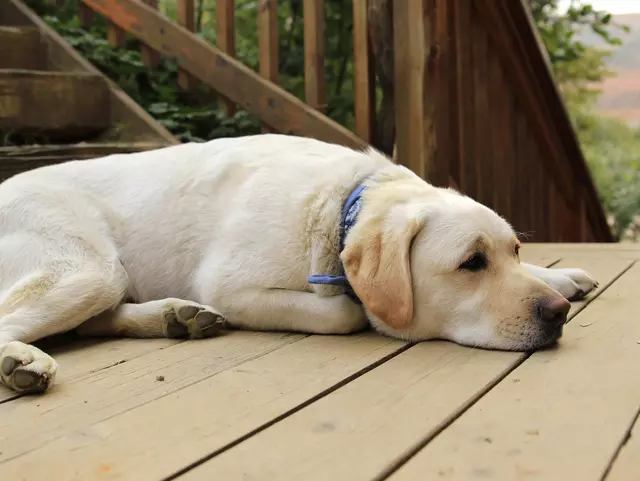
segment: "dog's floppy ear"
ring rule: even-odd
[[[393,328],[400,329],[408,327],[413,317],[413,291],[410,262],[410,249],[412,241],[423,226],[423,222],[418,217],[411,215],[405,205],[396,205],[391,211],[379,213],[374,217],[359,219],[347,238],[346,246],[341,256],[347,277],[353,289],[369,312]]]

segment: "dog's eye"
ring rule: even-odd
[[[519,257],[520,245],[516,245],[515,248],[515,256],[518,257]]]
[[[487,260],[486,256],[482,253],[476,253],[469,258],[459,266],[459,269],[473,272],[477,272],[483,270],[487,268]]]

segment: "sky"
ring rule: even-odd
[[[587,0],[596,10],[605,10],[614,14],[635,13],[640,13],[640,0]],[[571,2],[571,0],[561,0],[559,3],[562,9],[566,9]]]

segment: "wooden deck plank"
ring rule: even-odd
[[[539,243],[525,243],[523,250],[526,254],[537,255],[561,256],[568,255],[575,257],[584,254],[600,254],[609,258],[613,257],[640,260],[640,244],[632,243],[611,244],[603,243],[586,243],[582,244],[572,243],[555,243],[551,244]]]
[[[168,339],[151,339],[147,340],[131,339],[107,339],[103,340],[85,339],[43,350],[55,358],[59,365],[59,371],[56,377],[56,385],[64,384],[73,380],[123,363],[152,352],[160,350],[178,343],[179,341]],[[0,403],[20,396],[4,386],[0,386]]]
[[[627,434],[622,440],[619,452],[608,474],[604,477],[604,481],[640,481],[640,471],[639,467],[640,453],[640,409],[636,414],[633,425]],[[638,344],[640,344],[640,339],[637,340]]]
[[[448,480],[488,479],[499,480],[529,479],[534,480],[567,479],[600,480],[637,410],[640,399],[640,349],[636,342],[640,337],[640,325],[637,321],[637,313],[640,302],[637,295],[640,278],[640,264],[636,264],[589,306],[578,322],[569,323],[564,338],[564,349],[536,352],[389,479],[393,481],[444,478]]]
[[[51,394],[35,402],[15,407],[10,416],[0,408],[0,435],[4,439],[0,449],[6,462],[0,465],[0,479],[40,480],[44,479],[84,480],[122,477],[139,481],[163,479],[311,400],[398,351],[405,343],[369,333],[357,336],[311,336],[244,363],[239,362],[242,357],[255,357],[255,333],[235,333],[222,343],[210,343],[209,367],[204,362],[194,363],[193,347],[203,343],[184,343],[165,350],[165,357],[148,360],[133,370],[134,361],[125,364],[128,372],[82,384],[67,385],[66,396]],[[190,379],[186,382],[176,379],[183,389],[176,392],[154,386],[155,375],[168,373],[167,382],[180,374]],[[167,365],[166,352],[183,348],[181,355],[173,355],[171,361],[182,365],[176,368]],[[17,419],[33,419],[39,419],[23,432]],[[274,344],[274,337],[263,334],[264,339]],[[203,367],[215,372],[202,374]],[[154,365],[158,362],[166,364],[158,369]],[[73,463],[67,458],[73,452]],[[82,403],[89,396],[89,404]],[[197,377],[206,378],[199,383]]]
[[[303,479],[309,481],[344,479],[351,481],[378,479],[378,475],[396,463],[427,435],[438,431],[522,361],[525,355],[521,353],[470,349],[446,342],[428,342],[419,344],[333,393],[183,475],[179,481],[196,481],[217,478],[227,481],[275,479],[282,481]],[[630,264],[626,261],[584,260],[580,262],[601,279],[603,287]],[[578,313],[585,303],[574,303],[573,314]],[[427,476],[417,476],[411,479],[433,479]],[[241,460],[251,459],[250,464]]]
[[[302,335],[238,332],[216,338],[180,343],[160,351],[152,352],[105,371],[101,370],[80,379],[56,385],[42,397],[23,397],[0,405],[0,479],[20,479],[13,476],[3,476],[12,464],[1,464],[7,460],[30,452],[37,457],[38,448],[54,439],[75,432],[75,440],[81,444],[87,442],[84,436],[92,437],[91,425],[175,392],[203,380],[302,339]],[[25,470],[20,476],[27,476],[30,470]],[[164,381],[158,381],[157,376],[164,376]],[[69,479],[64,476],[52,478]],[[43,479],[38,475],[33,479]]]

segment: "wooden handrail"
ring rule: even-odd
[[[182,69],[188,72],[246,110],[256,115],[264,122],[277,131],[302,135],[357,148],[366,147],[366,143],[350,131],[324,116],[281,88],[257,74],[216,47],[193,35],[187,30],[172,22],[155,10],[134,0],[81,0],[84,4],[105,17],[117,26],[133,35],[163,55],[174,58]]]
[[[476,0],[481,6],[478,10],[487,15],[488,22],[496,28],[489,29],[506,53],[511,56],[513,68],[512,72],[522,86],[527,108],[532,110],[532,118],[536,121],[548,140],[548,148],[556,150],[554,157],[565,162],[555,162],[550,158],[542,156],[543,161],[547,160],[549,169],[557,175],[567,197],[579,202],[581,190],[589,199],[587,210],[599,232],[605,239],[611,239],[610,231],[591,176],[559,91],[554,81],[548,59],[544,54],[527,8],[521,0]]]
[[[213,88],[220,96],[226,113],[233,116],[237,105],[258,116],[265,130],[298,134],[360,149],[375,141],[376,83],[371,38],[372,29],[385,38],[383,49],[392,44],[391,55],[384,60],[385,96],[390,82],[394,82],[395,140],[394,159],[437,185],[454,185],[512,220],[516,228],[532,234],[536,240],[612,240],[601,204],[532,24],[522,0],[418,0],[407,2],[374,0],[378,10],[372,10],[372,0],[353,0],[353,70],[356,135],[321,114],[326,105],[324,29],[324,0],[303,0],[305,103],[277,86],[279,65],[277,0],[258,0],[257,17],[259,62],[257,73],[235,60],[235,0],[217,0],[217,47],[190,33],[194,30],[194,0],[179,0],[178,24],[172,23],[155,9],[156,0],[81,0],[85,18],[89,8],[108,18],[111,44],[122,45],[126,32],[141,40],[144,62],[152,66],[158,54],[176,59],[183,88],[194,88],[196,78]],[[370,25],[372,11],[382,14],[382,34],[377,23]],[[375,52],[382,45],[376,35]]]

